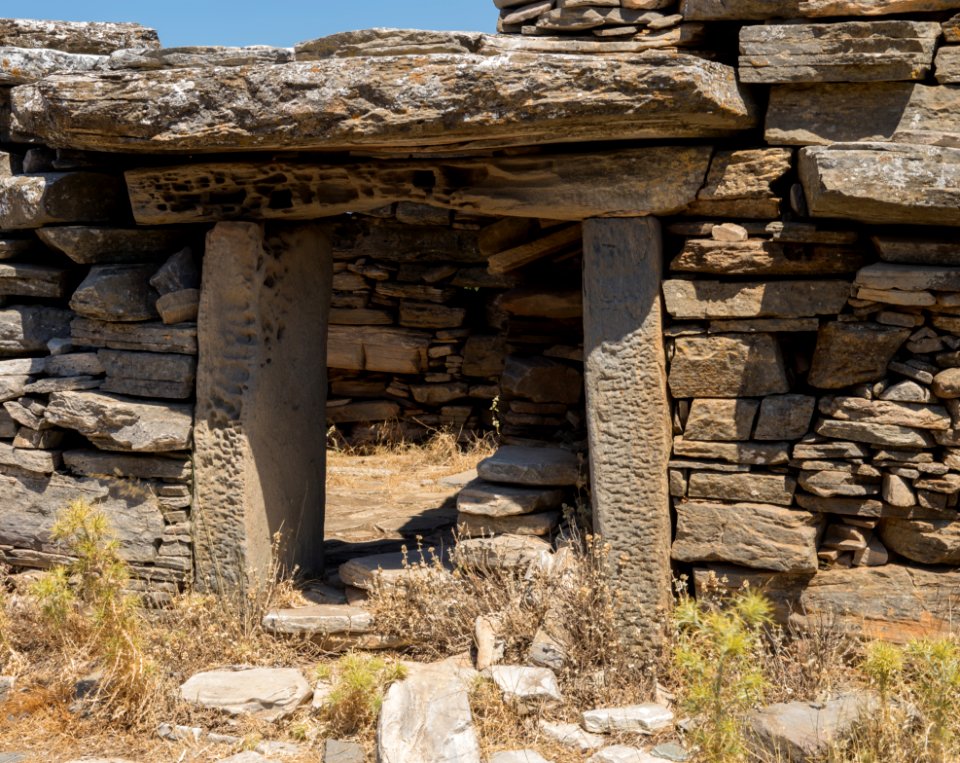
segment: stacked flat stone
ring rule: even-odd
[[[674,0],[536,0],[494,0],[496,7],[500,9],[497,31],[504,34],[520,34],[530,36],[575,36],[581,39],[608,42],[631,42],[635,50],[650,48],[691,47],[703,41],[704,25],[694,23],[684,24],[682,15],[677,13]]]
[[[455,552],[458,563],[480,568],[507,566],[522,569],[545,558],[553,551],[549,540],[562,521],[562,505],[569,500],[572,488],[580,484],[581,476],[577,455],[571,451],[552,447],[502,446],[494,455],[480,462],[477,467],[478,479],[465,486],[458,496],[458,528],[461,536]]]
[[[350,218],[339,225],[335,237],[333,290],[328,339],[329,386],[327,424],[338,428],[342,440],[354,446],[381,440],[389,432],[413,442],[442,427],[467,434],[498,429],[507,438],[548,441],[582,436],[581,300],[578,283],[579,229],[575,247],[563,246],[556,255],[570,259],[573,287],[546,289],[525,285],[537,281],[536,272],[518,273],[517,253],[537,257],[555,276],[560,268],[552,249],[538,248],[538,240],[556,235],[536,220],[471,216],[421,204],[401,203]],[[502,272],[489,273],[486,262],[491,256],[504,263]]]

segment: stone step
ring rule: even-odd
[[[580,476],[580,470],[577,455],[569,451],[558,448],[541,448],[518,446],[501,446],[494,455],[480,462],[477,467],[478,474],[481,479],[491,482],[513,485],[542,486],[572,486],[578,483]]]
[[[431,572],[439,568],[446,570],[451,568],[445,551],[441,549],[432,553],[427,550],[411,550],[405,556],[403,552],[385,553],[355,558],[341,564],[338,571],[341,581],[347,585],[366,590],[372,590],[378,581],[387,586],[394,586],[408,576],[426,573],[425,564]]]
[[[554,488],[521,487],[507,486],[476,479],[467,484],[458,495],[457,506],[459,512],[470,515],[495,518],[523,515],[546,511],[558,508],[563,501],[564,491]]]
[[[372,632],[374,622],[372,615],[364,609],[344,604],[317,604],[309,606],[274,610],[267,613],[262,622],[264,628],[267,632],[280,635],[310,635],[360,634]]]

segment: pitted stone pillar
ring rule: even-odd
[[[203,590],[231,590],[270,573],[272,535],[282,535],[281,562],[310,570],[321,570],[325,467],[326,335],[332,274],[329,239],[320,227],[311,225],[232,223],[219,223],[207,236],[198,329],[199,357],[195,435],[195,481],[194,529],[198,584]]]
[[[668,463],[671,449],[670,409],[666,384],[666,362],[662,334],[661,276],[662,272],[662,242],[659,222],[655,218],[593,219],[585,221],[583,271],[585,376],[594,526],[612,549],[611,566],[615,581],[624,594],[622,615],[627,640],[644,650],[655,650],[661,643],[665,613],[670,605],[671,587]]]

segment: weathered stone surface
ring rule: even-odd
[[[62,464],[61,453],[53,451],[23,449],[0,441],[0,465],[14,467],[38,474],[49,474],[53,472]]]
[[[159,295],[164,295],[188,289],[194,290],[199,289],[201,282],[201,274],[190,247],[185,247],[170,256],[150,278],[149,282]]]
[[[622,732],[648,734],[670,727],[674,720],[674,713],[666,707],[653,703],[620,707],[600,708],[583,711],[581,718],[581,724],[585,730],[591,733],[601,734]]]
[[[144,351],[166,353],[197,354],[197,326],[192,324],[182,324],[174,326],[167,326],[160,323],[113,323],[75,317],[70,324],[69,333],[75,346],[106,348],[121,350]]]
[[[193,512],[207,528],[195,538],[199,586],[212,589],[234,588],[251,579],[264,580],[272,573],[273,533],[285,533],[281,554],[283,564],[316,571],[321,566],[325,468],[324,417],[326,406],[326,335],[332,267],[328,233],[317,226],[276,224],[268,227],[246,223],[221,223],[207,234],[204,259],[205,276],[200,308],[200,340],[194,458],[197,488]],[[312,379],[311,384],[290,384],[292,378]]]
[[[687,208],[687,214],[721,217],[726,216],[764,219],[779,216],[780,200],[774,193],[771,185],[783,177],[791,168],[792,153],[789,149],[769,148],[717,152],[714,156],[703,188],[698,192],[696,200]]]
[[[674,454],[683,457],[708,460],[717,460],[737,464],[776,465],[787,463],[789,459],[789,443],[737,443],[689,441],[678,436],[674,441]]]
[[[868,443],[884,447],[914,449],[935,447],[935,441],[929,432],[904,426],[846,421],[823,420],[815,426],[815,431],[823,436]]]
[[[0,296],[25,296],[41,298],[62,298],[65,294],[67,272],[62,269],[53,267],[23,263],[0,264]]]
[[[886,375],[888,366],[894,355],[912,333],[908,329],[863,322],[850,323],[830,322],[820,329],[808,379],[810,385],[824,389],[837,389],[860,383],[878,381]]]
[[[386,586],[395,586],[407,576],[425,574],[431,574],[437,566],[443,567],[448,563],[442,552],[434,554],[424,550],[412,550],[405,556],[399,552],[386,553],[354,558],[340,565],[338,572],[341,579],[346,585],[365,590],[371,590],[378,584]]]
[[[765,397],[761,403],[759,416],[753,438],[759,440],[798,440],[807,433],[816,404],[816,397],[797,394],[787,394]]]
[[[935,61],[936,75],[937,81],[943,85],[953,85],[960,84],[960,46],[945,46],[940,48]]]
[[[604,740],[601,736],[584,731],[578,724],[570,723],[554,723],[541,718],[538,722],[538,729],[545,737],[566,747],[576,748],[582,752],[586,752],[604,746]]]
[[[871,16],[938,11],[960,7],[956,0],[789,0],[785,2],[781,0],[683,0],[681,10],[685,18],[691,20],[763,20],[777,18],[848,16]]]
[[[327,365],[333,368],[400,373],[420,374],[427,370],[428,363],[427,352],[432,337],[425,332],[407,329],[360,326],[330,326],[327,337]]]
[[[727,474],[707,472],[693,472],[690,476],[687,494],[690,498],[704,498],[731,501],[743,501],[788,506],[792,504],[797,480],[789,475],[767,474]]]
[[[771,505],[742,503],[731,505],[705,502],[681,501],[676,504],[678,520],[676,537],[672,549],[673,559],[680,562],[723,561],[754,568],[794,572],[814,572],[818,568],[817,543],[824,521],[820,515]]]
[[[128,455],[89,450],[74,450],[63,453],[64,462],[69,470],[77,474],[98,477],[131,477],[141,479],[159,479],[181,481],[187,481],[192,473],[191,463],[184,458],[156,456]]]
[[[718,240],[687,239],[679,255],[671,261],[670,270],[676,272],[692,272],[719,275],[810,275],[821,276],[845,274],[857,271],[864,263],[864,255],[859,249],[817,245],[807,246],[762,239],[751,239],[733,242]]]
[[[684,439],[711,441],[742,441],[749,440],[759,405],[759,401],[739,398],[729,399],[693,399],[684,431]]]
[[[52,21],[19,19],[0,19],[0,45],[21,48],[45,48],[72,53],[105,55],[122,48],[154,48],[160,45],[156,31],[134,23],[95,22]]]
[[[62,474],[43,475],[21,472],[16,474],[0,474],[0,545],[31,549],[46,553],[63,553],[64,549],[49,536],[59,513],[71,501],[82,499],[97,507],[108,518],[120,544],[120,553],[128,562],[154,562],[164,529],[164,520],[155,496],[148,490],[131,490],[130,483],[115,479],[80,479]]]
[[[59,392],[52,395],[44,415],[49,424],[79,431],[100,448],[107,450],[145,452],[157,452],[186,450],[190,447],[193,422],[193,405],[163,404],[133,400],[119,396],[90,392]]]
[[[676,341],[676,350],[670,367],[669,388],[674,397],[747,397],[783,393],[789,390],[782,354],[776,339],[769,334],[719,334],[707,336],[680,337]]]
[[[105,222],[122,214],[125,202],[125,189],[121,179],[111,175],[91,172],[71,172],[22,175],[0,179],[0,228],[10,230],[39,228],[45,225],[62,223]]]
[[[739,71],[742,81],[771,83],[798,82],[853,82],[914,80],[923,79],[930,70],[933,62],[933,53],[940,34],[939,24],[932,22],[893,21],[854,21],[820,24],[758,25],[741,28]]]
[[[18,306],[0,310],[0,355],[20,354],[33,352],[46,351],[46,345],[51,339],[70,336],[70,311],[57,308],[41,306]]]
[[[373,618],[367,610],[345,604],[316,604],[310,606],[275,610],[268,612],[264,617],[262,623],[266,632],[288,635],[323,635],[358,633],[369,633],[373,628]]]
[[[193,46],[166,48],[149,48],[133,47],[112,52],[104,66],[110,70],[137,70],[180,69],[204,67],[229,67],[291,63],[295,57],[292,49],[260,45],[242,47],[210,46]]]
[[[18,132],[32,134],[50,145],[109,150],[188,153],[235,150],[327,149],[366,146],[431,146],[469,142],[507,145],[588,140],[616,135],[619,139],[689,137],[723,134],[750,127],[755,119],[752,107],[738,89],[733,68],[685,54],[642,53],[625,59],[547,54],[531,58],[526,52],[493,52],[493,56],[475,54],[331,59],[263,67],[113,73],[80,77],[52,77],[13,94]],[[188,91],[182,88],[185,76],[194,84]],[[379,105],[366,111],[357,107],[363,103]]]
[[[179,694],[184,701],[235,715],[252,715],[267,721],[276,721],[291,714],[313,694],[312,689],[299,670],[292,668],[238,668],[231,670],[210,671],[196,674],[180,686]]]
[[[462,371],[465,376],[482,377],[498,376],[503,370],[506,351],[505,337],[476,334],[469,337],[464,345],[463,355],[464,359]]]
[[[501,378],[501,384],[504,394],[510,397],[525,398],[537,403],[545,403],[556,402],[568,404],[578,403],[582,395],[583,381],[581,373],[570,366],[547,358],[537,357],[521,357],[512,355],[507,358]]]
[[[640,220],[588,220],[584,225],[584,259],[583,263],[585,384],[587,404],[587,425],[592,467],[590,471],[592,511],[596,530],[609,544],[618,562],[613,572],[616,584],[628,593],[620,617],[625,639],[652,653],[658,649],[664,633],[657,623],[671,603],[669,546],[671,531],[667,466],[670,456],[670,407],[666,387],[666,362],[663,339],[663,310],[659,284],[663,266],[662,233],[658,221],[647,218]],[[646,278],[634,278],[641,271]]]
[[[534,536],[501,535],[495,537],[460,539],[453,551],[454,561],[458,567],[479,571],[513,571],[524,573],[532,567],[544,568],[548,565],[552,552],[551,544],[542,538]]]
[[[708,329],[709,333],[774,333],[813,332],[818,330],[820,323],[817,317],[811,318],[777,319],[747,319],[719,320],[711,321]]]
[[[366,763],[366,755],[362,745],[355,742],[337,740],[329,738],[324,741],[323,763]]]
[[[801,471],[799,477],[799,484],[805,490],[817,496],[828,498],[844,496],[852,497],[876,495],[880,493],[881,487],[880,478],[860,476],[846,471],[818,470],[820,471]]]
[[[878,289],[894,289],[908,291],[960,291],[960,268],[939,266],[911,265],[881,262],[866,266],[858,272],[854,282],[856,286]]]
[[[170,325],[185,322],[194,322],[198,319],[200,294],[199,289],[187,289],[162,295],[156,302],[156,309],[165,325]]]
[[[558,508],[563,500],[564,494],[563,490],[548,488],[520,487],[496,484],[479,480],[474,480],[466,485],[457,496],[457,507],[462,514],[499,518],[540,512]]]
[[[461,763],[481,763],[480,748],[473,722],[469,699],[471,684],[477,675],[474,670],[463,668],[451,660],[430,665],[417,665],[406,679],[391,685],[384,698],[377,729],[377,759],[382,763],[440,763],[446,761]]]
[[[481,461],[477,467],[478,476],[485,481],[511,485],[542,486],[561,486],[576,485],[580,477],[580,470],[577,455],[569,451],[556,448],[541,448],[514,446],[501,446],[494,455]]]
[[[156,270],[154,265],[95,265],[74,293],[69,306],[79,315],[96,320],[121,322],[148,321],[158,316],[155,305],[159,295],[150,284],[150,279]]]
[[[101,386],[103,391],[141,396],[177,399],[186,399],[194,396],[197,360],[195,356],[175,354],[126,352],[110,350],[100,350],[98,354],[99,360],[108,377]]]
[[[885,141],[950,146],[960,146],[960,93],[955,88],[930,86],[896,81],[896,83],[844,83],[776,86],[772,88],[764,136],[769,143],[795,145],[825,145],[862,141]]]
[[[328,406],[326,410],[326,419],[329,423],[334,424],[357,422],[366,422],[387,421],[397,418],[400,412],[399,405],[391,401],[360,401],[338,406]]]
[[[104,56],[71,53],[45,48],[23,48],[0,46],[0,86],[10,86],[33,82],[55,73],[88,72],[99,68],[106,60]]]
[[[471,537],[482,537],[500,534],[507,534],[525,536],[547,536],[556,529],[562,518],[561,511],[552,511],[542,513],[532,513],[519,515],[496,517],[462,513],[458,514],[457,527],[462,536]]]
[[[775,758],[793,761],[814,760],[825,755],[837,744],[847,739],[855,727],[865,716],[876,712],[878,700],[867,693],[851,693],[820,703],[801,702],[779,703],[767,706],[754,712],[749,720],[753,736],[752,742],[762,750]]]
[[[931,565],[960,565],[960,522],[947,519],[916,520],[889,518],[881,522],[880,535],[883,542],[888,549],[914,562]]]
[[[932,386],[933,392],[939,397],[945,399],[953,399],[960,398],[960,369],[956,368],[950,368],[939,372],[933,379]]]
[[[401,160],[365,164],[217,163],[127,171],[126,177],[136,220],[145,224],[233,219],[310,219],[376,208],[395,201],[409,201],[474,213],[517,215],[579,221],[590,216],[664,214],[680,211],[690,203],[701,186],[711,152],[706,146],[660,146],[594,154],[547,154],[510,157],[447,159],[442,162]],[[576,243],[576,232],[569,229],[554,232],[495,256],[491,263],[493,273],[504,273]],[[428,173],[435,179],[429,183],[422,180]],[[500,260],[509,260],[510,266],[499,266]]]
[[[878,424],[892,424],[922,429],[947,430],[951,428],[951,418],[946,408],[936,405],[902,403],[880,400],[868,400],[856,397],[836,397],[828,396],[820,399],[819,406],[820,412],[827,416],[841,420],[870,422]]]
[[[883,401],[890,401],[912,403],[930,403],[934,397],[928,388],[913,381],[903,381],[892,385],[886,389],[880,394],[879,399]]]
[[[811,216],[842,218],[880,224],[935,225],[960,225],[960,149],[899,143],[864,143],[807,147],[800,151],[799,172]]]
[[[415,328],[454,328],[462,325],[466,314],[466,309],[434,304],[403,301],[400,306],[398,322],[401,326]],[[392,323],[392,319],[388,319],[387,323]]]
[[[665,280],[662,285],[667,311],[676,319],[760,318],[764,317],[789,318],[833,314],[840,311],[849,296],[849,284],[844,281],[781,281],[759,282],[729,282],[698,280]]]
[[[82,226],[59,226],[40,229],[37,234],[44,244],[67,255],[71,260],[80,264],[102,264],[136,262],[156,259],[172,252],[182,245],[184,234],[180,228],[113,228]]]
[[[712,570],[729,590],[737,590],[745,583],[762,592],[773,602],[777,621],[813,631],[828,623],[836,630],[869,639],[883,639],[902,643],[912,639],[942,636],[956,631],[954,597],[943,593],[955,589],[960,580],[960,573],[954,570],[933,570],[890,564],[881,567],[837,568],[821,571],[816,574],[757,573],[733,567],[719,567]],[[697,568],[694,574],[698,589],[706,582],[709,570]]]
[[[937,238],[925,238],[920,240],[912,236],[884,236],[871,236],[872,242],[882,260],[907,264],[940,265],[951,266],[960,264],[960,244],[954,241]]]

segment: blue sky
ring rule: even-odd
[[[378,26],[445,30],[494,31],[498,11],[490,0],[274,0],[95,0],[4,0],[0,6],[2,16],[66,20],[114,21],[136,21],[158,30],[162,43],[168,47],[187,45],[232,45],[265,44],[285,46],[336,32]]]

